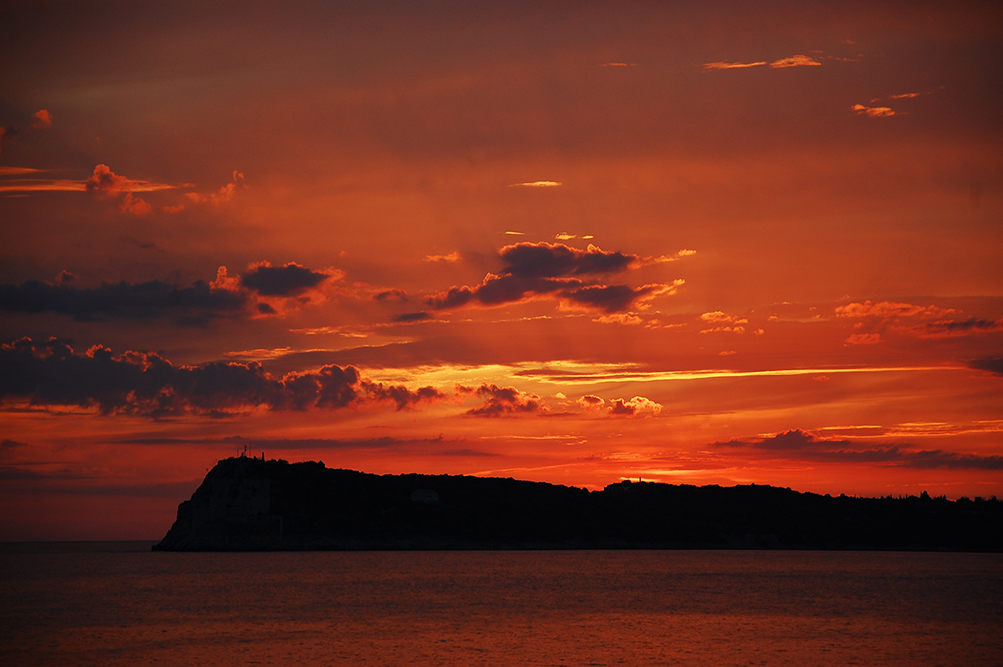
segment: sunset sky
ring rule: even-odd
[[[378,473],[420,472],[510,477],[597,488],[627,478],[687,484],[771,484],[824,494],[1003,496],[1003,12],[996,3],[798,3],[256,3],[13,2],[6,5],[0,27],[0,539],[159,539],[214,462],[241,452]]]

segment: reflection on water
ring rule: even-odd
[[[0,665],[255,664],[477,665],[517,664],[846,665],[998,665],[1003,654],[1003,554],[731,551],[342,552],[203,554],[149,553],[149,543],[91,543],[54,545],[0,545]]]

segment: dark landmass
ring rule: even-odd
[[[597,491],[510,479],[439,475],[376,475],[326,467],[319,462],[298,463],[242,457],[219,461],[190,499],[180,504],[176,522],[154,550],[179,551],[482,549],[605,549],[668,548],[1003,551],[1003,503],[995,498],[951,501],[926,495],[894,498],[831,497],[762,485],[726,487],[621,482]]]

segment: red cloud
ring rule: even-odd
[[[94,169],[93,175],[85,180],[85,187],[88,192],[108,193],[131,192],[131,182],[128,178],[114,174],[106,164],[99,164]]]
[[[221,187],[219,191],[215,193],[204,194],[200,193],[186,193],[185,198],[194,203],[208,203],[218,205],[232,200],[236,193],[238,184],[246,188],[246,180],[243,173],[235,170],[232,175],[233,182]]]
[[[52,119],[50,114],[47,110],[43,109],[38,111],[34,115],[34,119],[31,124],[34,129],[38,130],[52,128]]]

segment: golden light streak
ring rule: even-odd
[[[908,367],[865,367],[782,369],[750,371],[712,370],[688,371],[668,371],[600,373],[573,373],[552,375],[542,372],[537,374],[527,370],[519,373],[520,377],[530,378],[542,383],[561,384],[580,384],[694,380],[722,378],[816,375],[824,374],[944,371],[944,370],[969,371],[966,366],[910,366]]]

